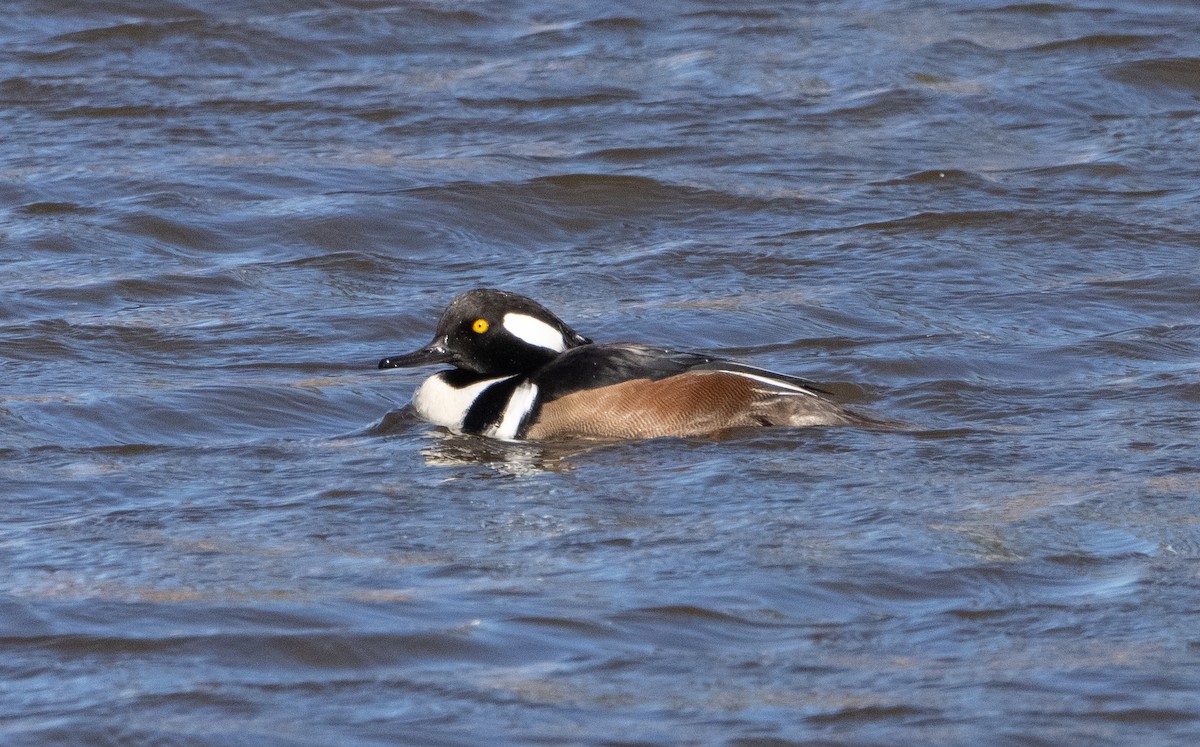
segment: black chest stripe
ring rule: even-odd
[[[462,428],[465,433],[481,434],[488,428],[501,420],[504,412],[514,392],[526,379],[522,376],[516,376],[498,382],[486,388],[472,403],[465,416]]]

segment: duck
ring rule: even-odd
[[[748,427],[870,426],[880,422],[844,407],[813,382],[700,352],[685,352],[636,343],[599,344],[583,336],[538,302],[519,294],[491,288],[475,288],[455,297],[442,314],[431,342],[414,351],[380,359],[378,369],[439,365],[451,366],[425,379],[413,393],[411,407],[421,419],[452,431],[508,441],[546,441],[568,439],[646,439],[666,437],[704,437]]]

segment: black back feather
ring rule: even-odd
[[[659,380],[690,371],[726,371],[747,373],[802,387],[815,393],[822,392],[809,381],[764,370],[705,354],[675,351],[638,344],[591,344],[570,349],[532,374],[530,378],[539,388],[540,399],[546,403],[580,390],[612,385],[635,379]]]

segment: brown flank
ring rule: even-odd
[[[719,371],[693,371],[655,381],[639,379],[599,388],[576,392],[544,404],[526,437],[539,440],[573,437],[619,438],[687,437],[708,435],[725,429],[749,426],[863,425],[865,419],[818,395],[776,389],[746,377]]]

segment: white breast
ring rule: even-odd
[[[429,422],[456,430],[461,430],[468,411],[478,396],[491,385],[512,377],[501,377],[483,380],[461,388],[452,387],[444,378],[444,372],[427,378],[414,393],[412,403],[415,410],[420,417]]]

